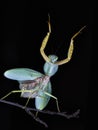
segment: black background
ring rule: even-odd
[[[91,62],[92,52],[92,38],[93,18],[93,14],[94,4],[92,3],[81,0],[79,1],[73,1],[69,0],[65,1],[56,0],[44,1],[29,1],[24,0],[23,2],[19,1],[7,1],[1,4],[1,27],[0,32],[1,30],[0,45],[0,97],[4,96],[7,93],[12,90],[18,89],[18,82],[7,79],[3,76],[4,71],[12,68],[21,67],[25,67],[33,69],[43,73],[43,69],[44,61],[40,54],[40,49],[41,43],[48,30],[47,22],[48,18],[48,13],[50,14],[51,20],[52,32],[47,46],[45,50],[46,54],[55,54],[59,56],[59,60],[63,59],[67,56],[67,52],[69,45],[71,37],[82,27],[86,25],[85,29],[75,40],[74,46],[74,51],[72,59],[69,63],[60,66],[58,72],[51,78],[53,93],[58,98],[61,111],[66,111],[70,113],[80,109],[80,119],[74,119],[68,120],[63,117],[58,116],[54,116],[43,114],[39,114],[39,117],[45,121],[49,126],[49,128],[63,128],[67,130],[87,130],[87,121],[88,99],[88,89],[90,85],[91,77],[91,68],[92,60]],[[32,129],[42,128],[44,129],[43,125],[39,124],[28,115],[24,111],[20,109],[6,104],[0,103],[0,130],[25,129],[23,130]],[[8,99],[25,105],[25,99],[20,99],[18,94],[12,94]],[[52,98],[49,103],[45,109],[47,110],[56,111],[55,101]],[[34,101],[31,99],[30,103],[34,108]]]

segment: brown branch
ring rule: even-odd
[[[67,114],[67,112],[57,112],[42,110],[44,111],[36,110],[38,109],[28,107],[24,108],[24,106],[17,103],[12,102],[0,99],[0,102],[8,104],[14,106],[18,107],[25,110],[27,113],[28,114],[32,117],[33,117],[33,119],[42,124],[46,127],[48,127],[48,125],[43,121],[39,118],[34,115],[31,111],[37,111],[41,113],[53,115],[57,115],[65,117],[68,119],[73,118],[78,118],[79,117],[80,109],[79,109],[75,112],[71,114]]]
[[[24,109],[24,106],[17,103],[12,102],[0,99],[0,102],[8,104],[14,106],[18,107],[25,110],[27,113],[28,114],[32,117],[34,118],[32,119],[34,119],[38,122],[42,124],[46,127],[48,127],[48,126],[45,122],[41,120],[37,117],[34,117],[36,116],[32,113],[31,112],[31,108],[33,112],[34,111],[39,111],[37,109],[33,108],[25,107]]]

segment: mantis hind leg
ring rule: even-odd
[[[24,91],[22,90],[14,90],[10,92],[1,98],[2,100],[6,98],[12,94],[15,93],[20,93]]]
[[[47,92],[45,92],[43,93],[51,97],[56,100],[56,104],[58,112],[60,112],[59,104],[58,101],[57,97],[56,97],[51,94]]]
[[[12,94],[15,93],[27,92],[31,92],[29,93],[31,94],[27,100],[27,101],[24,107],[23,106],[24,110],[28,104],[33,92],[35,91],[29,90],[14,90],[10,92],[0,99],[2,99],[2,100],[6,98]]]
[[[24,105],[24,110],[26,108],[32,96],[33,92],[31,93],[30,94],[30,95],[26,102],[25,107]]]

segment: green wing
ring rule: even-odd
[[[48,103],[50,99],[50,96],[47,95],[43,92],[45,91],[46,92],[50,94],[51,94],[52,90],[51,87],[51,83],[50,80],[46,86],[44,86],[44,91],[42,91],[40,90],[38,93],[39,97],[38,95],[35,99],[35,105],[38,110],[43,110],[46,106]]]
[[[10,79],[19,81],[32,80],[37,79],[35,78],[41,77],[44,75],[42,74],[41,73],[31,69],[25,68],[14,68],[16,69],[11,69],[6,71],[4,74],[4,76]]]

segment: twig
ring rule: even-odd
[[[42,124],[46,127],[48,127],[48,126],[45,122],[41,120],[37,117],[34,117],[36,116],[32,113],[31,112],[29,109],[30,108],[25,108],[25,110],[32,118],[33,116],[33,120],[34,119],[41,124]],[[36,109],[36,111],[37,111],[37,110]]]
[[[1,100],[0,98],[0,102],[8,104],[14,106],[18,107],[25,110],[32,118],[33,116],[33,120],[34,119],[38,122],[42,124],[46,127],[48,127],[46,123],[38,118],[39,117],[34,117],[36,116],[32,113],[31,112],[30,110],[32,109],[32,111],[39,111],[37,109],[33,108],[25,107],[24,109],[24,106],[17,103],[12,102],[4,100]]]
[[[78,118],[79,117],[80,109],[79,109],[75,112],[71,114],[67,115],[69,114],[65,114],[68,112],[56,112],[43,110],[43,111],[35,109],[36,108],[26,107],[24,109],[24,106],[17,103],[12,102],[0,99],[0,102],[8,104],[14,106],[18,107],[25,110],[27,113],[28,114],[32,117],[34,118],[32,119],[34,119],[38,122],[42,124],[46,127],[48,127],[48,125],[43,121],[39,118],[34,115],[31,111],[37,111],[41,113],[53,115],[57,115],[65,117],[68,119],[73,118]]]

